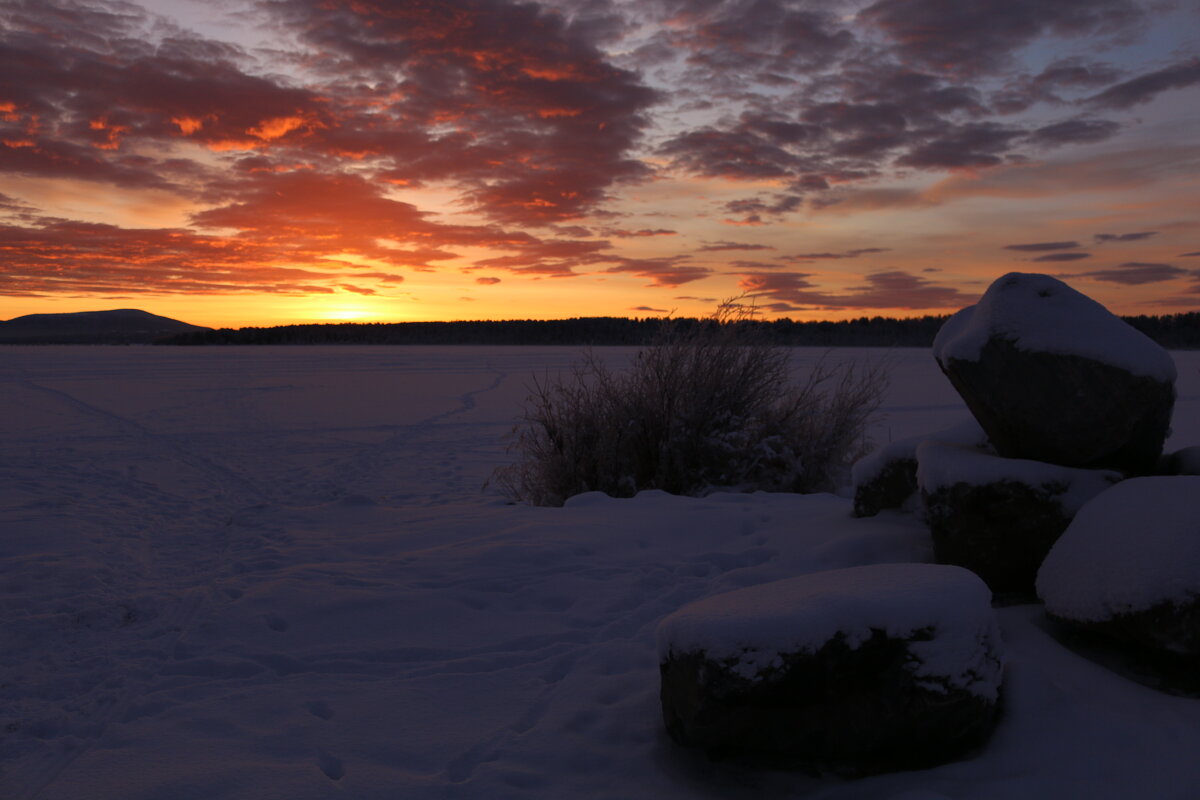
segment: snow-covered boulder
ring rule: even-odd
[[[1148,650],[1200,657],[1200,475],[1133,478],[1098,496],[1083,507],[1047,557],[1037,577],[1037,591],[1051,617],[1079,627],[1094,630]]]
[[[935,359],[982,426],[997,452],[1004,456],[1086,468],[1108,468],[1137,473],[1152,472],[1168,431],[1174,400],[1175,364],[1163,348],[1086,296],[1047,275],[1012,273],[995,280],[977,304],[959,311],[944,324],[934,340]]]
[[[679,743],[704,749],[711,757],[742,756],[773,766],[856,774],[925,767],[957,758],[986,739],[996,719],[1002,676],[1002,644],[988,589],[974,574],[956,567],[926,564],[884,564],[820,572],[709,597],[686,606],[665,619],[658,627],[662,708],[667,730]]]
[[[854,490],[853,513],[856,517],[876,516],[881,510],[904,507],[917,492],[917,471],[916,448],[924,442],[929,441],[961,444],[984,448],[987,444],[987,436],[973,417],[967,417],[959,423],[938,432],[896,440],[877,449],[853,465],[851,475]]]
[[[1048,551],[1084,504],[1122,479],[1122,475],[1116,471],[1078,469],[1028,460],[1005,458],[977,448],[930,442],[917,447],[918,479],[927,524],[932,532],[935,559],[940,563],[964,566],[982,577],[994,592],[1032,596],[1037,571]]]

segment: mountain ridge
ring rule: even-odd
[[[168,336],[205,331],[210,329],[137,309],[129,308],[95,311],[31,314],[0,322],[0,343],[38,344],[113,343],[119,344],[150,343]]]

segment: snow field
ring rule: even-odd
[[[690,602],[722,592],[828,569],[930,559],[928,534],[914,518],[896,513],[852,520],[849,500],[831,495],[719,495],[693,500],[649,492],[625,501],[584,494],[558,510],[509,505],[483,482],[507,457],[501,438],[518,414],[529,374],[566,367],[578,354],[572,348],[136,348],[6,347],[0,351],[0,790],[4,800],[236,798],[895,798],[1193,798],[1200,792],[1200,701],[1159,695],[1078,657],[1048,637],[1037,605],[999,609],[1007,661],[1005,718],[980,757],[930,770],[843,783],[713,765],[669,743],[660,720],[655,629],[663,618]],[[890,351],[894,379],[876,435],[880,442],[942,428],[965,411],[926,350]],[[1173,448],[1199,442],[1200,357],[1175,353],[1181,369]],[[820,351],[796,351],[797,370],[812,365]],[[619,362],[633,351],[611,350],[604,355]]]

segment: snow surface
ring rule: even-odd
[[[1001,277],[992,283],[977,304],[960,310],[946,322],[935,337],[933,352],[938,361],[944,364],[949,360],[978,361],[986,342],[994,337],[1012,340],[1018,350],[1080,356],[1122,368],[1135,375],[1147,376],[1164,382],[1176,379],[1176,367],[1169,353],[1152,340],[1108,311],[1105,307],[1059,280],[1046,275],[1013,272]]]
[[[986,446],[988,441],[987,436],[973,416],[967,414],[956,424],[938,431],[900,439],[881,446],[852,466],[851,473],[852,484],[857,487],[876,479],[888,464],[901,460],[916,460],[917,446],[927,441],[960,444],[976,447]]]
[[[815,652],[840,633],[851,650],[859,648],[877,629],[894,639],[906,639],[922,629],[931,629],[932,640],[912,643],[907,647],[916,660],[909,666],[926,687],[943,693],[947,684],[994,702],[998,696],[1003,667],[988,656],[1002,651],[998,627],[991,605],[991,592],[979,577],[962,567],[915,563],[870,565],[811,573],[790,579],[753,586],[698,600],[667,617],[658,628],[659,658],[664,661],[673,654],[704,652],[707,658],[729,664],[731,671],[751,680],[768,668],[784,664],[778,654]]]
[[[1145,610],[1160,603],[1195,601],[1200,595],[1200,476],[1166,476],[1128,479],[1085,505],[1048,554],[1037,576],[1037,591],[1052,614],[1080,621],[1102,621],[1117,614]]]
[[[1094,470],[1066,467],[1033,460],[1005,458],[975,447],[935,442],[924,442],[917,449],[918,468],[917,473],[918,486],[926,493],[964,483],[977,486],[1010,481],[1034,487],[1049,488],[1058,483],[1066,488],[1054,497],[1065,514],[1072,516],[1088,501],[1122,479],[1121,473],[1110,470]]]
[[[847,781],[713,765],[671,743],[662,728],[655,629],[664,617],[702,597],[821,570],[930,559],[929,533],[914,518],[893,512],[854,520],[849,499],[828,495],[717,495],[697,500],[647,492],[629,501],[582,495],[559,510],[510,505],[482,482],[507,459],[502,438],[514,422],[531,375],[564,368],[579,356],[574,348],[303,347],[286,348],[9,347],[0,347],[0,794],[4,800],[209,800],[607,798],[820,798],[826,800],[1097,798],[1195,798],[1200,792],[1200,702],[1157,694],[1067,651],[1044,632],[1040,605],[999,609],[1006,654],[1005,713],[987,749],[976,758],[928,770]],[[965,410],[927,350],[834,351],[833,358],[889,355],[893,378],[876,437],[881,442],[943,427]],[[1175,353],[1182,370],[1172,448],[1200,443],[1200,353]],[[796,369],[811,368],[823,351],[799,350]],[[633,351],[601,350],[619,366]]]

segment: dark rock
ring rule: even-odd
[[[1175,396],[1173,384],[1131,374],[1118,367],[1072,355],[1023,352],[1009,340],[993,339],[985,345],[979,362],[948,359],[940,366],[985,430],[999,455],[1083,468],[1107,468],[1136,473],[1152,472],[1168,433]]]
[[[964,309],[946,322],[934,343],[935,359],[980,423],[997,452],[1004,456],[1084,468],[1108,468],[1141,475],[1153,471],[1168,432],[1175,396],[1175,367],[1165,350],[1095,302],[1049,276],[1012,273],[994,282],[978,305]]]
[[[743,757],[763,766],[853,775],[931,767],[960,757],[985,742],[995,722],[998,704],[961,689],[936,691],[917,685],[909,668],[908,643],[930,638],[893,639],[877,629],[868,641],[852,649],[841,635],[814,653],[780,654],[781,665],[770,678],[749,681],[697,652],[669,658],[660,665],[662,708],[668,733],[680,744],[701,748],[712,758]]]
[[[666,619],[660,629],[660,642],[666,641],[660,666],[662,712],[668,733],[679,743],[704,750],[711,758],[737,758],[753,765],[850,776],[929,767],[961,757],[987,740],[998,715],[1002,666],[999,632],[985,586],[963,569],[925,564],[900,564],[837,570],[745,589],[701,601]],[[764,618],[783,631],[793,625],[801,638],[813,622],[832,631],[815,646],[776,647],[779,642],[755,636]],[[746,660],[728,653],[727,634],[718,632],[704,648],[704,615],[712,615],[719,626],[736,627],[742,652],[770,656],[748,670]],[[841,631],[827,620],[858,617],[862,620]],[[928,620],[918,628],[898,619],[911,610],[909,621]],[[797,589],[780,604],[779,587]],[[816,592],[804,589],[810,579],[819,583]],[[673,641],[676,630],[687,631]]]
[[[917,491],[917,462],[915,457],[886,458],[869,479],[857,482],[854,488],[853,513],[854,517],[868,517],[877,515],[881,510],[902,508]]]
[[[1047,615],[1056,622],[1103,635],[1108,638],[1131,645],[1138,649],[1195,659],[1200,668],[1200,593],[1193,593],[1187,601],[1165,601],[1144,609],[1118,613],[1101,620],[1081,620],[1057,615],[1048,611]]]
[[[925,518],[932,535],[935,561],[965,567],[980,576],[995,593],[1004,595],[1005,600],[1033,598],[1037,572],[1048,552],[1068,526],[1081,505],[1121,479],[1119,472],[1074,469],[1025,460],[1007,459],[977,449],[931,443],[918,448],[919,478]]]
[[[986,436],[974,418],[968,418],[955,426],[929,434],[896,440],[879,448],[853,465],[851,477],[854,489],[854,517],[871,517],[886,509],[898,509],[907,505],[917,492],[917,469],[916,448],[925,441],[968,444],[985,448],[987,442]]]

